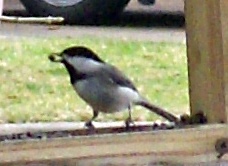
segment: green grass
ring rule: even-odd
[[[59,64],[52,63],[47,59],[49,53],[61,51],[67,47],[75,45],[83,45],[89,47],[100,55],[105,60],[115,65],[123,71],[131,78],[141,93],[152,102],[167,109],[176,114],[180,114],[188,111],[188,89],[186,55],[186,49],[185,44],[163,43],[142,42],[132,41],[116,40],[97,38],[86,37],[77,39],[51,38],[47,39],[37,38],[21,39],[23,38],[5,39],[0,39],[0,119],[0,123],[11,122],[18,122],[59,121],[83,121],[89,119],[92,115],[92,111],[75,93],[70,84],[68,75],[64,67]],[[134,107],[133,116],[133,120],[154,120],[159,118],[152,113],[140,107]],[[127,117],[127,111],[120,113],[115,113],[114,115],[106,114],[99,114],[97,120],[102,121],[122,120]]]

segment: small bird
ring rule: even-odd
[[[119,70],[114,66],[109,64],[104,61],[94,52],[90,49],[86,47],[82,46],[73,46],[66,49],[59,53],[53,53],[49,55],[50,61],[62,63],[66,68],[68,72],[70,77],[70,81],[74,89],[77,93],[86,103],[92,107],[93,111],[93,116],[90,120],[85,123],[85,126],[90,127],[94,127],[92,121],[98,116],[99,112],[108,113],[112,113],[128,109],[129,115],[125,122],[127,128],[132,123],[131,112],[131,107],[135,105],[140,105],[161,116],[171,122],[178,123],[178,118],[163,109],[148,102],[149,101],[140,94],[132,82]]]

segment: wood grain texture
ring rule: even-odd
[[[88,136],[83,136],[68,138],[49,139],[37,141],[32,140],[30,141],[4,142],[0,143],[0,165],[26,165],[39,164],[48,165],[60,163],[71,166],[72,165],[106,165],[110,164],[115,165],[130,165],[134,164],[139,165],[149,165],[153,163],[167,163],[176,165],[181,164],[187,164],[215,162],[224,162],[228,161],[227,155],[218,161],[217,157],[217,153],[215,150],[215,143],[217,139],[224,137],[228,137],[228,125],[210,125],[208,126],[200,126],[195,128],[170,130],[164,131],[157,131],[139,132],[115,134],[107,134]]]
[[[225,103],[225,116],[224,114],[226,121],[228,118],[228,111],[227,113],[228,107],[228,86],[227,88],[228,84],[228,18],[228,1],[224,0],[220,0],[220,4],[221,18],[222,18],[221,22],[222,30],[222,39],[223,55],[224,79],[225,89],[224,87]]]
[[[224,51],[224,48],[228,46],[226,41],[228,40],[227,35],[225,37],[224,33],[228,26],[224,21],[226,21],[228,8],[227,7],[228,1],[224,0],[201,0],[199,5],[199,0],[185,0],[186,24],[187,44],[188,62],[190,91],[190,98],[191,112],[194,114],[200,111],[204,111],[208,117],[208,121],[212,123],[219,122],[227,122],[227,99],[226,90],[228,85],[225,78],[227,74],[228,70],[224,70],[227,68],[227,52]]]
[[[16,134],[28,133],[38,133],[53,132],[58,131],[56,132],[65,131],[75,131],[75,135],[86,135],[88,134],[88,130],[85,126],[85,122],[50,122],[48,123],[34,123],[14,124],[0,124],[0,136]],[[126,127],[124,122],[118,121],[120,122],[93,122],[95,128],[93,132],[96,134],[114,133],[119,132],[124,132],[126,131]],[[146,131],[151,130],[154,123],[155,122],[134,122],[134,126],[136,127],[132,127],[128,130],[135,131],[142,129],[140,130]],[[175,124],[169,124],[172,126]]]

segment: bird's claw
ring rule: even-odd
[[[129,130],[131,125],[134,126],[134,122],[131,118],[127,118],[125,121],[126,130]]]
[[[94,129],[95,128],[92,122],[93,121],[88,121],[85,123],[85,127],[89,128],[90,129]]]

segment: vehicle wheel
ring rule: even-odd
[[[48,16],[61,16],[65,18],[65,22],[67,23],[74,24],[80,24],[95,23],[95,24],[103,20],[108,19],[111,17],[115,16],[123,10],[130,0],[20,0],[27,10],[28,12],[34,16],[39,16],[43,17]]]

